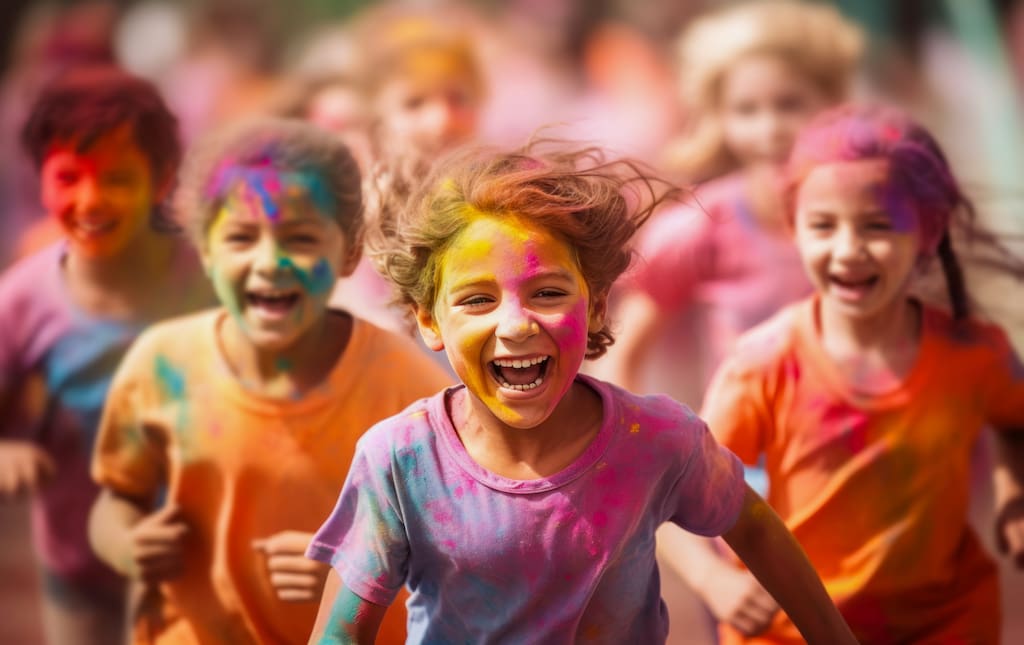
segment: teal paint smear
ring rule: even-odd
[[[164,394],[170,398],[177,400],[183,399],[185,394],[185,380],[180,371],[173,367],[170,363],[164,356],[161,355],[156,357],[156,362],[155,366],[157,379]]]
[[[291,270],[305,290],[312,295],[319,295],[330,292],[334,285],[334,274],[330,265],[324,257],[318,260],[311,271],[306,271],[298,266],[287,256],[281,256],[278,260],[278,268]]]

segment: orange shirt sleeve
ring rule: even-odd
[[[114,376],[100,422],[91,465],[92,478],[100,485],[132,497],[146,498],[154,494],[165,481],[167,474],[166,454],[159,434],[149,429],[143,415],[144,410],[156,409],[158,404],[149,385],[155,368],[153,352],[149,351],[150,337],[145,332],[129,350]]]
[[[771,434],[772,418],[766,395],[767,382],[766,371],[754,365],[745,364],[741,350],[731,356],[720,366],[707,390],[701,415],[718,441],[736,454],[745,464],[754,465],[766,448]]]

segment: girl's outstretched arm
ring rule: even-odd
[[[743,505],[735,525],[722,536],[757,579],[786,612],[808,643],[835,645],[857,642],[852,633],[828,595],[820,579],[799,544],[772,508],[748,486]]]
[[[1000,551],[1011,559],[1017,568],[1024,568],[1024,431],[1016,430],[996,431],[996,451],[994,473],[994,482],[996,522],[996,538]]]
[[[310,645],[331,645],[340,644],[372,645],[375,640],[387,607],[366,601],[347,588],[336,571],[332,570],[327,579],[313,631],[309,641]]]

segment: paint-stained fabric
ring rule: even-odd
[[[655,529],[669,520],[702,535],[717,535],[731,527],[738,514],[745,490],[740,462],[716,443],[702,421],[684,406],[664,396],[639,397],[602,382],[581,375],[577,378],[602,396],[604,421],[598,435],[576,461],[552,477],[526,481],[510,480],[483,469],[467,454],[446,412],[446,394],[437,395],[376,426],[361,441],[352,470],[335,509],[310,546],[309,556],[332,564],[352,591],[371,602],[387,605],[407,582],[410,643],[657,643],[666,640],[667,622],[654,555]]]
[[[45,448],[57,464],[55,476],[32,500],[33,543],[46,572],[67,582],[120,589],[121,580],[93,555],[87,539],[87,518],[99,490],[89,477],[89,460],[99,419],[110,381],[124,353],[143,328],[143,323],[119,321],[94,316],[76,307],[68,290],[62,268],[67,250],[63,240],[24,259],[0,276],[0,395],[0,437],[32,440]],[[183,252],[179,254],[182,285],[188,284],[198,265],[182,243]]]
[[[712,369],[726,356],[742,333],[776,313],[780,308],[808,295],[811,288],[792,240],[782,232],[766,230],[758,221],[746,196],[743,173],[735,173],[698,187],[691,202],[662,212],[651,220],[641,232],[637,247],[639,258],[628,277],[633,286],[646,292],[667,315],[700,305],[706,317],[700,336],[703,340],[706,364]]]
[[[918,360],[899,387],[881,396],[858,392],[826,354],[816,327],[817,300],[813,298],[791,306],[747,335],[713,380],[703,413],[716,437],[749,464],[764,452],[771,487],[768,499],[806,551],[835,602],[863,643],[997,643],[1000,621],[996,570],[967,522],[971,452],[979,433],[987,423],[996,428],[1024,428],[1024,373],[1004,334],[996,327],[976,321],[959,330],[945,312],[925,307]],[[746,641],[726,627],[724,643],[801,643],[794,626],[781,613],[763,637]]]
[[[128,496],[147,497],[167,482],[167,498],[181,507],[190,531],[186,546],[184,576],[162,586],[159,621],[154,611],[142,616],[136,626],[136,642],[149,642],[144,636],[155,631],[155,643],[305,643],[312,629],[318,604],[279,601],[270,583],[263,554],[253,548],[253,541],[287,530],[313,532],[330,512],[350,465],[357,440],[373,423],[448,385],[451,380],[409,341],[356,319],[346,351],[320,387],[295,400],[266,399],[249,393],[231,373],[216,339],[216,327],[228,315],[221,309],[161,324],[144,333],[129,352],[115,378],[99,432],[92,473],[99,483]],[[401,642],[404,619],[400,611],[388,620],[383,643]]]

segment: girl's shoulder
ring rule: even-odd
[[[1000,325],[977,317],[971,317],[958,321],[946,310],[930,305],[924,304],[922,310],[926,332],[936,339],[947,352],[960,353],[964,352],[979,353],[992,353],[1001,357],[1014,352],[1007,334]]]
[[[771,317],[743,333],[735,342],[725,361],[733,371],[758,372],[774,369],[779,363],[794,355],[800,342],[813,334],[813,299],[806,299],[786,306]]]
[[[61,265],[66,246],[65,241],[61,240],[18,260],[0,274],[0,295],[7,309],[14,298],[23,301],[37,301],[43,299],[59,297],[52,289],[46,288],[58,282],[60,277]]]

